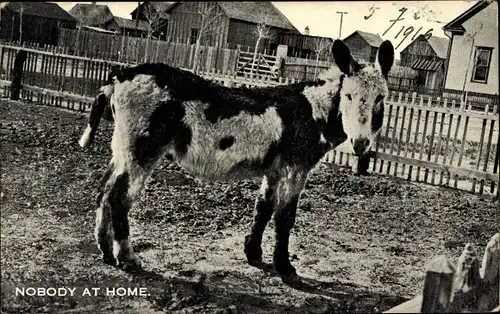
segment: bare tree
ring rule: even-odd
[[[266,15],[260,18],[254,30],[254,34],[256,38],[252,65],[251,70],[251,74],[253,75],[256,62],[257,62],[258,50],[260,43],[263,39],[269,39],[273,38],[270,27],[269,26],[269,17],[266,13]]]
[[[141,8],[141,12],[147,20],[147,36],[146,45],[145,49],[144,62],[147,62],[148,58],[149,50],[151,44],[151,40],[155,32],[160,32],[165,25],[166,25],[168,16],[165,12],[169,5],[168,3],[162,2],[157,2],[154,6],[149,3],[145,3]],[[136,16],[137,21],[140,16]],[[138,12],[139,15],[139,9]]]
[[[20,7],[19,12],[20,21],[19,26],[19,41],[22,42],[23,28],[23,17],[25,9],[29,8],[29,6],[22,2],[19,2]]]
[[[198,71],[200,64],[200,48],[202,39],[208,36],[217,32],[221,28],[223,15],[222,13],[217,11],[217,5],[207,2],[199,2],[200,8],[197,13],[200,15],[200,22],[197,35],[195,49],[195,53],[193,65],[193,71]]]
[[[314,79],[316,79],[318,66],[320,55],[326,51],[330,50],[332,46],[332,41],[331,41],[327,38],[322,37],[324,38],[315,38],[314,41],[314,51],[316,54],[316,62],[315,66]]]

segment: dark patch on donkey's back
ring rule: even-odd
[[[157,158],[163,151],[165,147],[173,142],[176,152],[181,155],[185,154],[192,139],[192,132],[189,126],[183,122],[185,110],[181,101],[174,99],[158,103],[148,120],[148,127],[144,131],[135,141],[133,148],[133,155],[137,162],[142,166],[146,166]]]

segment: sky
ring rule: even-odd
[[[431,29],[432,36],[445,37],[442,27],[474,5],[477,1],[344,1],[331,1],[327,2],[315,1],[292,1],[272,2],[289,20],[297,29],[303,33],[306,26],[310,28],[310,35],[337,38],[344,38],[357,30],[378,34],[385,40],[391,40],[398,54],[419,35],[427,33]],[[125,18],[131,18],[130,14],[137,6],[137,2],[110,2],[98,1],[98,3],[107,5],[114,15]],[[91,3],[89,2],[56,2],[63,8],[69,11],[76,3]],[[342,19],[342,29],[340,35],[341,16],[338,12],[347,12]],[[400,20],[394,23],[389,20],[397,19],[401,15]]]

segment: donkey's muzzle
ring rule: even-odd
[[[370,140],[366,138],[362,138],[354,140],[353,145],[354,155],[359,156],[361,156],[365,154],[370,145]]]

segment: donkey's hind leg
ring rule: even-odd
[[[262,252],[261,245],[263,233],[274,212],[274,201],[273,203],[274,190],[276,187],[276,178],[265,176],[262,181],[260,190],[255,202],[254,217],[254,221],[250,233],[245,236],[244,250],[248,263],[253,266],[262,266]]]
[[[96,236],[105,261],[113,260],[116,266],[116,260],[120,266],[125,270],[134,270],[140,268],[141,264],[140,260],[136,257],[129,239],[130,232],[128,215],[133,203],[138,197],[158,158],[146,165],[138,165],[136,161],[128,161],[126,167],[113,167],[106,174],[108,178],[103,191],[103,195],[97,212],[96,221]],[[112,253],[110,256],[110,243],[112,243]]]
[[[116,260],[113,255],[113,242],[111,224],[111,213],[110,206],[106,206],[102,203],[105,194],[109,193],[109,187],[107,183],[113,171],[113,164],[110,164],[108,168],[102,177],[100,182],[97,200],[97,206],[95,226],[95,238],[99,248],[103,254],[103,261],[107,264],[116,265]]]

